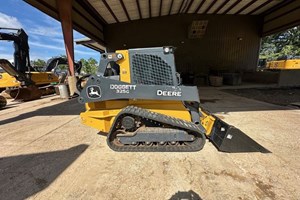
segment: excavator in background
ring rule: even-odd
[[[17,33],[12,33],[0,32],[0,40],[13,41],[15,51],[14,54],[14,66],[8,60],[4,59],[0,59],[0,70],[2,67],[2,71],[0,71],[0,92],[5,91],[13,98],[18,100],[27,101],[31,100],[38,99],[43,95],[53,94],[55,92],[54,85],[59,82],[59,72],[56,71],[57,67],[61,65],[67,65],[67,59],[64,57],[55,57],[48,60],[46,66],[42,70],[32,67],[30,61],[29,53],[28,36],[23,29],[16,29],[0,28],[0,29],[13,30]],[[81,66],[80,64],[76,63],[76,70],[80,72]]]
[[[44,87],[46,92],[48,93],[47,89],[52,87],[45,87],[49,85],[53,82],[58,82],[58,77],[50,72],[38,72],[31,66],[30,61],[29,53],[28,36],[23,29],[14,29],[2,28],[0,29],[11,30],[17,31],[12,33],[0,32],[0,40],[13,41],[14,49],[15,49],[14,56],[14,67],[8,60],[0,59],[0,66],[6,73],[1,73],[0,80],[0,86],[1,90],[5,90],[13,98],[19,100],[27,101],[37,99],[42,96],[43,92],[39,87]]]
[[[202,149],[207,137],[220,151],[229,152],[257,152],[268,153],[269,151],[249,137],[240,130],[226,123],[216,116],[211,114],[200,106],[198,90],[196,86],[185,86],[180,84],[180,76],[176,71],[174,57],[174,47],[157,47],[155,48],[149,48],[122,50],[111,53],[102,53],[100,63],[96,75],[85,76],[79,79],[77,83],[77,88],[80,92],[78,99],[79,103],[85,104],[86,111],[80,114],[81,118],[83,124],[97,129],[101,132],[107,134],[107,143],[110,148],[115,151],[126,152],[138,151],[155,152],[187,152],[198,151]]]

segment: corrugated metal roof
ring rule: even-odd
[[[109,24],[128,21],[133,20],[150,18],[169,15],[173,15],[186,13],[193,14],[238,14],[245,15],[249,14],[254,15],[258,15],[278,4],[284,1],[282,0],[211,0],[87,0],[97,11],[99,15],[101,15],[105,21]],[[126,11],[130,15],[130,20],[126,15]],[[125,6],[122,9],[122,3]],[[140,18],[139,13],[142,13]]]
[[[147,19],[171,15],[190,14],[202,14],[235,15],[259,15],[263,17],[274,10],[298,0],[73,0],[72,10],[74,28],[88,37],[105,45],[103,30],[106,25],[131,21],[136,20]],[[23,0],[49,15],[59,20],[56,2],[56,0]]]

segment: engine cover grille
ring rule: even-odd
[[[156,55],[138,54],[136,54],[132,56],[132,68],[134,76],[133,75],[133,80],[136,84],[157,85],[173,85],[173,79],[171,66],[170,66],[160,57]]]

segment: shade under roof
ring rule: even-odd
[[[168,16],[169,15],[194,14],[205,14],[228,15],[259,15],[264,21],[262,35],[271,34],[300,24],[300,18],[299,14],[300,8],[300,0],[72,0],[72,17],[74,29],[95,41],[105,46],[104,29],[111,24],[116,24],[124,22]],[[58,0],[23,0],[56,19],[60,20],[56,3]]]
[[[133,20],[144,19],[162,16],[182,14],[226,14],[249,15],[259,15],[263,13],[278,4],[283,2],[285,0],[87,0],[90,5],[96,10],[97,14],[101,16],[105,23],[109,24],[128,21]]]

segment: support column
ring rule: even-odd
[[[56,0],[57,8],[58,8],[59,16],[61,23],[64,40],[66,52],[66,54],[68,61],[69,71],[70,75],[68,78],[69,85],[70,91],[70,95],[73,96],[76,90],[76,80],[74,66],[74,45],[73,36],[72,15],[72,1],[74,0]]]

